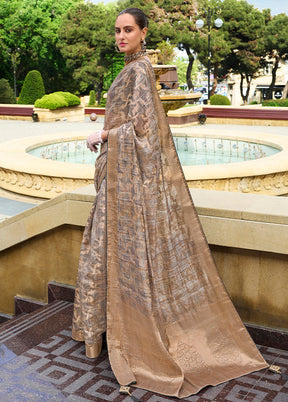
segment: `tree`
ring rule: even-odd
[[[97,90],[97,101],[100,102],[101,94],[103,88],[105,75],[112,68],[115,51],[114,44],[115,40],[114,29],[114,23],[116,16],[115,6],[112,4],[105,5],[101,3],[96,5],[91,3],[83,3],[68,11],[62,22],[59,32],[59,42],[58,46],[66,62],[67,67],[73,70],[73,78],[77,81],[81,91],[86,91],[91,86]]]
[[[195,0],[167,0],[165,1],[157,2],[158,6],[162,8],[163,12],[159,12],[154,11],[153,18],[156,24],[157,28],[166,39],[168,38],[172,44],[175,44],[179,50],[184,51],[188,57],[188,61],[186,73],[186,80],[188,89],[194,89],[192,78],[193,65],[196,57],[197,50],[197,41],[198,33],[196,27],[197,4]]]
[[[158,62],[160,64],[170,64],[172,63],[175,56],[175,52],[174,48],[176,48],[168,42],[170,41],[163,41],[157,44],[157,47],[160,51]]]
[[[272,100],[276,77],[277,71],[280,66],[281,58],[283,61],[288,60],[288,44],[287,40],[288,36],[288,16],[285,14],[278,14],[269,20],[266,26],[264,33],[264,37],[265,49],[269,58],[274,60],[272,71],[272,79],[267,94],[267,98]]]
[[[265,53],[263,37],[265,26],[265,14],[255,8],[244,0],[224,0],[222,3],[222,16],[225,22],[222,29],[225,30],[225,38],[228,42],[232,50],[221,64],[221,69],[222,75],[226,75],[232,71],[236,74],[240,74],[241,79],[240,84],[241,95],[244,103],[248,102],[249,93],[252,79],[256,77],[260,68],[264,65],[263,61]],[[247,16],[249,19],[249,23],[247,23]],[[246,89],[244,88],[246,84]]]
[[[18,104],[30,104],[34,105],[35,101],[38,99],[42,98],[45,94],[45,90],[43,80],[41,75],[39,71],[35,70],[31,70],[27,75],[24,81],[24,83],[18,100]]]
[[[103,92],[107,92],[116,77],[123,68],[125,64],[124,59],[124,55],[121,53],[115,53],[113,49],[111,53],[112,54],[107,54],[106,57],[107,62],[109,66],[107,70],[104,75],[103,84]]]
[[[13,91],[9,84],[8,80],[7,80],[3,78],[1,79],[0,80],[0,103],[5,104],[14,104],[16,103],[16,99]]]
[[[182,57],[178,57],[178,58],[174,60],[174,63],[177,67],[177,73],[179,86],[182,86],[186,84],[186,74],[188,62],[188,60]]]
[[[11,55],[14,49],[20,49],[16,74],[19,82],[23,81],[28,71],[36,69],[41,73],[46,85],[46,90],[50,92],[54,88],[61,89],[71,82],[71,74],[65,65],[65,62],[57,46],[58,38],[58,30],[64,13],[69,9],[77,4],[85,2],[82,0],[31,0],[27,1],[17,0],[0,0],[0,68],[0,75],[12,81]]]
[[[205,0],[200,4],[204,7],[199,8],[199,14],[205,21],[203,28],[199,31],[199,35],[197,38],[198,57],[201,63],[206,67],[208,67],[209,57],[212,68],[214,79],[213,77],[212,90],[208,89],[210,92],[210,96],[214,95],[217,87],[218,77],[218,70],[221,63],[227,56],[231,52],[231,48],[229,42],[225,36],[225,27],[223,30],[223,25],[219,30],[215,25],[215,20],[221,16],[221,12],[220,3],[216,1],[209,3]],[[210,26],[210,32],[209,29],[209,24]]]
[[[177,57],[173,62],[177,67],[177,72],[179,85],[181,86],[185,86],[186,82],[186,75],[188,62],[187,58],[181,57]],[[199,61],[200,60],[196,59],[193,64],[193,67],[191,75],[192,81],[194,83],[197,77],[197,73],[199,70]]]

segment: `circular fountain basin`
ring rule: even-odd
[[[275,148],[264,144],[228,139],[204,137],[190,137],[187,135],[183,136],[175,134],[174,139],[174,143],[182,166],[206,165],[215,164],[232,163],[258,159],[273,155],[280,152],[279,148]],[[31,149],[27,152],[31,155],[51,160],[69,163],[94,164],[95,160],[99,153],[100,148],[96,154],[87,149],[86,143],[86,139],[82,140],[64,141],[45,145]]]
[[[36,137],[29,137],[6,142],[0,144],[0,186],[6,190],[41,198],[52,198],[62,193],[72,191],[77,188],[93,183],[94,169],[93,164],[72,163],[33,156],[27,152],[38,147],[64,143],[68,141],[78,142],[86,139],[88,133],[82,132],[74,133],[54,134]],[[258,159],[231,163],[198,165],[182,167],[189,187],[263,194],[280,195],[288,193],[288,139],[282,136],[259,134],[246,132],[241,136],[234,136],[229,132],[221,130],[211,130],[202,128],[199,133],[200,142],[217,140],[221,138],[233,144],[240,141],[256,144],[263,144],[281,151],[273,155]],[[175,142],[178,137],[189,137],[189,128],[177,128],[173,134]],[[197,137],[193,132],[193,141]]]
[[[91,133],[78,132],[45,135],[37,137],[28,137],[5,142],[0,144],[0,187],[10,191],[35,197],[44,198],[52,198],[62,193],[72,191],[80,187],[93,183],[94,166],[86,164],[82,165],[78,164],[73,164],[45,159],[38,158],[29,154],[29,150],[35,147],[51,144],[64,141],[83,140]]]

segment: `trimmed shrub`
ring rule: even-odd
[[[213,105],[231,105],[231,103],[229,99],[225,96],[218,94],[214,94],[216,95],[212,95],[210,99],[210,104]]]
[[[64,97],[65,100],[68,104],[68,106],[75,106],[80,104],[81,102],[79,98],[75,95],[69,92],[58,91],[54,93],[56,94]]]
[[[26,75],[20,94],[18,101],[18,104],[27,104],[34,105],[35,101],[38,99],[42,98],[45,94],[45,90],[43,80],[41,75],[39,71],[35,70],[32,70]]]
[[[35,103],[35,107],[42,108],[50,109],[53,110],[64,107],[68,107],[68,103],[63,96],[53,93],[48,95],[44,95],[41,99],[38,99]]]
[[[42,108],[50,109],[53,110],[64,107],[75,106],[81,104],[80,100],[77,96],[72,94],[68,92],[64,92],[58,91],[59,92],[55,92],[48,95],[44,95],[41,99],[38,99],[35,103],[35,107]]]
[[[96,97],[95,90],[91,90],[89,94],[89,101],[88,106],[95,106],[96,102]]]
[[[0,104],[15,104],[16,102],[15,94],[10,86],[9,81],[3,78],[1,79],[0,80]]]
[[[262,102],[262,106],[283,107],[288,107],[288,98],[286,99],[271,100],[267,100]]]

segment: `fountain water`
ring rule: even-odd
[[[175,146],[181,162],[182,166],[188,166],[231,163],[253,160],[273,155],[281,150],[277,148],[262,144],[244,141],[219,138],[180,136],[175,135],[174,140]],[[61,142],[34,148],[29,150],[29,154],[46,159],[71,163],[88,164],[94,165],[96,156],[87,149],[85,140],[77,140],[75,141]]]

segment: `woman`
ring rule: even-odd
[[[97,194],[83,237],[76,293],[72,336],[76,340],[85,341],[87,357],[97,357],[101,351],[102,335],[106,331],[110,364],[120,385],[134,384],[139,387],[163,394],[181,398],[196,393],[205,386],[218,384],[267,366],[244,327],[227,294],[217,272],[195,210],[174,146],[167,120],[157,93],[152,67],[143,49],[148,26],[147,19],[141,10],[132,8],[122,11],[118,16],[115,26],[116,44],[125,55],[126,65],[114,81],[108,93],[104,129],[88,136],[87,146],[94,151],[101,142],[101,152],[96,162],[95,182]]]

